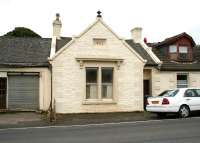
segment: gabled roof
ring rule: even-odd
[[[44,67],[49,65],[48,60],[49,54],[50,56],[51,42],[51,38],[25,38],[19,37],[21,38],[11,37],[0,37],[0,67]],[[157,65],[154,61],[139,43],[134,43],[132,39],[124,41],[144,59],[147,60],[146,66],[153,66]],[[72,40],[72,38],[70,37],[61,37],[61,39],[57,40],[56,51],[60,49]]]
[[[49,38],[23,38],[17,37],[19,38],[13,37],[0,37],[0,66],[3,67],[11,67],[9,66],[16,67],[37,67],[48,66],[48,62],[47,58],[48,58],[50,53],[51,39]]]
[[[191,40],[189,41],[191,41],[193,48],[196,44],[192,37],[185,32],[184,32],[182,33],[181,33],[177,35],[167,38],[164,40],[160,42],[156,43],[149,43],[150,46],[157,47],[164,45],[168,45],[174,42],[183,37],[187,37],[187,38]]]
[[[159,64],[156,63],[155,62],[147,52],[142,46],[141,44],[137,43],[136,43],[131,39],[127,40],[124,40],[140,55],[143,59],[147,60],[147,62],[145,66],[155,66]]]
[[[153,51],[162,62],[163,62],[159,68],[162,71],[200,71],[200,45],[195,45],[197,46],[193,47],[193,61],[191,62],[179,62],[170,60],[166,58],[166,54],[165,56],[161,51],[160,47],[162,47],[162,45],[158,46],[152,46],[153,45],[157,45],[156,43],[150,45],[154,48],[152,48]]]
[[[76,38],[80,38],[82,36],[87,32],[94,26],[98,23],[100,22],[104,27],[105,25],[105,29],[106,28],[119,40],[121,40],[125,47],[127,47],[132,53],[138,57],[138,59],[145,63],[146,61],[147,60],[143,59],[141,55],[136,52],[136,51],[131,48],[129,44],[122,39],[107,25],[105,23],[102,19],[103,18],[97,18],[93,23],[82,32],[78,35],[79,36],[73,37],[75,38],[71,40],[56,52],[55,55],[50,58],[50,60],[53,60],[58,56],[64,51],[70,47],[72,43],[74,43]]]

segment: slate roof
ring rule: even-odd
[[[182,37],[187,37],[187,38],[191,40],[189,41],[191,41],[193,48],[196,44],[192,37],[185,32],[181,33],[177,35],[167,38],[164,40],[160,42],[155,43],[151,43],[151,45],[149,42],[150,46],[159,47],[163,45],[168,45],[175,42],[177,40]]]
[[[48,62],[47,58],[48,58],[50,52],[51,40],[50,38],[27,38],[5,37],[0,37],[0,66],[3,67],[37,67],[48,66]]]
[[[56,51],[57,51],[65,45],[70,41],[73,39],[70,37],[61,37],[61,39],[57,39],[56,44]]]
[[[139,43],[136,43],[131,39],[127,40],[124,40],[140,55],[143,59],[147,60],[147,62],[145,66],[157,66],[157,62],[156,64],[155,62],[151,57],[146,51]]]
[[[148,43],[149,46],[151,46],[153,51],[159,59],[163,62],[161,66],[158,68],[162,71],[200,71],[200,45],[196,45],[193,39],[186,33],[182,33],[175,36],[168,38],[161,42],[153,43]],[[173,42],[182,37],[183,36],[187,36],[191,41],[193,46],[193,61],[191,62],[183,62],[173,61],[166,58],[166,54],[165,56],[161,51],[161,49],[164,45],[168,45],[172,42]]]
[[[200,46],[196,46],[192,49],[194,50],[193,52],[193,56],[194,60],[191,62],[182,63],[178,62],[170,61],[164,61],[161,67],[160,66],[160,70],[165,71],[200,71]]]

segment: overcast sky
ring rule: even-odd
[[[52,22],[55,18],[55,13],[60,13],[63,26],[61,34],[63,36],[70,36],[77,35],[96,19],[96,13],[98,9],[102,11],[103,20],[115,31],[118,36],[128,39],[131,38],[130,30],[135,27],[138,26],[143,28],[143,37],[147,37],[148,42],[160,41],[168,37],[178,34],[185,31],[193,37],[197,44],[200,44],[200,0],[0,0],[0,36],[17,27],[26,27],[31,29],[43,37],[51,37],[52,33]]]

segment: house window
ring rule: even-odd
[[[179,46],[179,53],[183,54],[187,54],[188,52],[188,47],[186,46]]]
[[[101,71],[102,75],[101,76],[102,80],[100,81],[102,82],[101,85],[102,88],[101,89],[102,96],[100,97],[105,98],[112,98],[113,84],[113,68],[102,68]]]
[[[171,45],[169,48],[169,53],[176,53],[177,51],[177,46],[175,45]]]
[[[184,60],[189,59],[188,51],[188,47],[186,46],[179,46],[179,58],[180,60]]]
[[[111,67],[100,67],[98,68],[86,68],[86,99],[112,99],[113,95],[113,68]]]
[[[188,74],[177,74],[177,88],[187,88],[188,86]]]
[[[106,45],[106,39],[95,38],[94,40],[93,38],[94,45],[98,47],[102,47]]]
[[[86,99],[96,99],[98,98],[97,94],[98,96],[97,91],[97,81],[98,77],[97,79],[98,72],[98,68],[86,68]]]

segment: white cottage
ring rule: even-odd
[[[73,37],[73,39],[59,50],[50,58],[50,62],[52,65],[52,88],[53,98],[55,102],[56,113],[93,113],[100,112],[143,111],[143,69],[147,61],[138,54],[125,40],[121,38],[109,27],[105,23],[100,15],[98,15],[95,21],[77,37]],[[59,36],[55,36],[56,40],[55,41],[59,42]],[[57,49],[54,46],[53,49]]]

